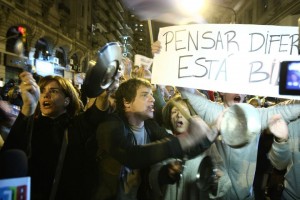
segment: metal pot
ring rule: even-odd
[[[122,58],[122,49],[120,43],[114,42],[110,42],[112,43],[108,43],[99,50],[97,54],[97,60],[95,64],[90,65],[87,71],[85,79],[83,85],[83,89],[86,94],[89,98],[97,97],[114,82],[114,77],[119,69]]]

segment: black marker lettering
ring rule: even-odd
[[[185,66],[181,67],[182,61],[182,59],[191,57],[194,55],[187,55],[183,56],[179,56],[179,63],[178,68],[179,66],[178,70],[179,68],[178,73],[178,78],[191,77],[193,76],[184,76],[180,74],[181,70],[187,70],[188,68],[188,66]]]
[[[265,80],[269,78],[269,74],[266,72],[260,72],[261,68],[262,70],[263,64],[261,61],[255,61],[250,63],[251,67],[250,73],[249,76],[249,83],[254,82],[260,82]],[[252,80],[252,75],[258,75],[256,74],[261,75],[265,75],[265,78],[258,80],[260,79],[254,80]],[[253,71],[253,68],[257,68],[257,69]],[[257,63],[258,65],[258,67],[254,67],[256,66]]]
[[[204,73],[201,75],[195,75],[195,77],[200,78],[206,76],[206,75],[208,72],[207,68],[205,66],[198,63],[199,60],[205,60],[205,57],[201,57],[195,60],[195,64],[200,66],[200,67],[204,69]]]
[[[170,31],[169,31],[164,34],[162,35],[165,36],[166,40],[165,41],[165,50],[166,52],[168,48],[167,48],[169,43],[171,43],[174,38],[174,33]],[[168,35],[171,34],[171,37],[168,41]]]
[[[177,38],[179,38],[179,33],[182,32],[187,31],[185,29],[183,30],[179,30],[175,32],[175,50],[177,51],[182,49],[186,49],[186,47],[177,47],[178,43],[181,43],[182,41],[182,40]]]
[[[195,49],[196,50],[198,50],[198,33],[200,32],[196,31],[196,43],[194,40],[191,34],[191,32],[188,33],[188,51],[190,51],[190,43],[192,42]]]
[[[234,40],[236,35],[236,32],[234,31],[229,31],[224,34],[227,35],[227,51],[229,51],[230,47],[229,47],[231,43],[235,46],[236,46],[238,51],[239,51],[239,46],[238,42]],[[231,37],[229,36],[232,35]]]
[[[215,49],[216,51],[218,48],[218,43],[220,43],[222,48],[221,47],[222,51],[224,49],[223,44],[222,38],[219,30],[217,37],[217,39]]]
[[[211,31],[207,31],[209,32],[204,32],[202,36],[203,39],[206,40],[210,40],[212,42],[212,46],[209,46],[205,47],[203,45],[202,49],[211,49],[215,46],[215,42],[211,37],[207,36],[209,34],[213,32]]]
[[[220,74],[223,73],[224,73],[224,80],[227,81],[227,61],[226,63],[227,59],[225,58],[222,62],[216,75],[215,80],[218,80]],[[224,67],[224,71],[223,69]]]
[[[265,40],[266,41],[265,44],[265,52],[264,52],[266,55],[267,51],[267,45],[268,37],[268,33]]]
[[[279,52],[287,52],[287,50],[282,50],[281,47],[283,46],[287,46],[288,44],[287,43],[283,43],[283,37],[287,37],[290,35],[286,34],[285,35],[281,35],[280,39],[280,43]]]
[[[253,52],[257,51],[262,48],[265,42],[265,39],[263,35],[259,33],[251,33],[249,34],[251,37],[251,47],[249,52]],[[257,41],[255,37],[254,39],[254,36],[260,36],[263,40],[262,39],[262,44],[256,48],[252,46],[257,43],[258,43],[258,39]]]
[[[290,38],[292,38],[291,40],[291,44],[290,55],[293,55],[293,50],[297,51],[296,52],[297,55],[298,53],[298,48],[299,34],[293,34],[295,35],[291,35]],[[300,47],[299,48],[300,50]]]
[[[280,41],[280,35],[270,35],[270,39],[269,44],[268,54],[270,54],[271,53],[272,43]],[[280,45],[279,48],[280,50]],[[279,39],[276,39],[277,38]]]

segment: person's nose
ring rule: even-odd
[[[177,113],[177,117],[179,118],[183,118],[181,117],[183,116],[181,112],[178,111]]]
[[[150,100],[151,102],[155,102],[155,98],[151,95],[150,96]]]
[[[51,93],[50,90],[44,90],[41,94],[43,98],[50,98],[51,97]]]

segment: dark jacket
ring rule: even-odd
[[[143,180],[149,179],[146,175],[149,167],[154,164],[168,158],[182,158],[184,154],[183,150],[181,148],[178,138],[166,132],[166,130],[158,125],[154,120],[150,119],[145,121],[145,126],[148,136],[148,145],[136,145],[134,136],[125,118],[116,113],[109,116],[106,121],[102,122],[97,129],[98,157],[98,161],[100,186],[98,188],[98,194],[94,199],[115,199],[119,185],[119,178],[123,165],[131,169],[140,169],[142,173],[142,182],[139,193],[143,195],[142,199],[146,199],[147,184],[143,184]],[[203,152],[204,150],[200,144],[197,152]]]
[[[99,111],[95,106],[93,106],[85,112],[71,119],[66,113],[53,120],[47,117],[39,116],[37,118],[29,117],[25,117],[21,112],[18,116],[1,151],[5,151],[9,149],[20,149],[27,153],[29,157],[29,176],[31,176],[31,199],[49,199],[49,198],[61,148],[64,133],[66,128],[68,128],[68,144],[60,180],[58,187],[56,198],[64,200],[69,199],[88,199],[96,180],[94,172],[96,174],[95,162],[96,142],[93,143],[96,128],[99,122],[104,119],[106,112]]]

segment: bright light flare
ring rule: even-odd
[[[198,14],[198,15],[200,14],[200,10],[203,8],[205,0],[175,0],[176,6],[176,7],[182,14],[190,16],[194,16]]]

